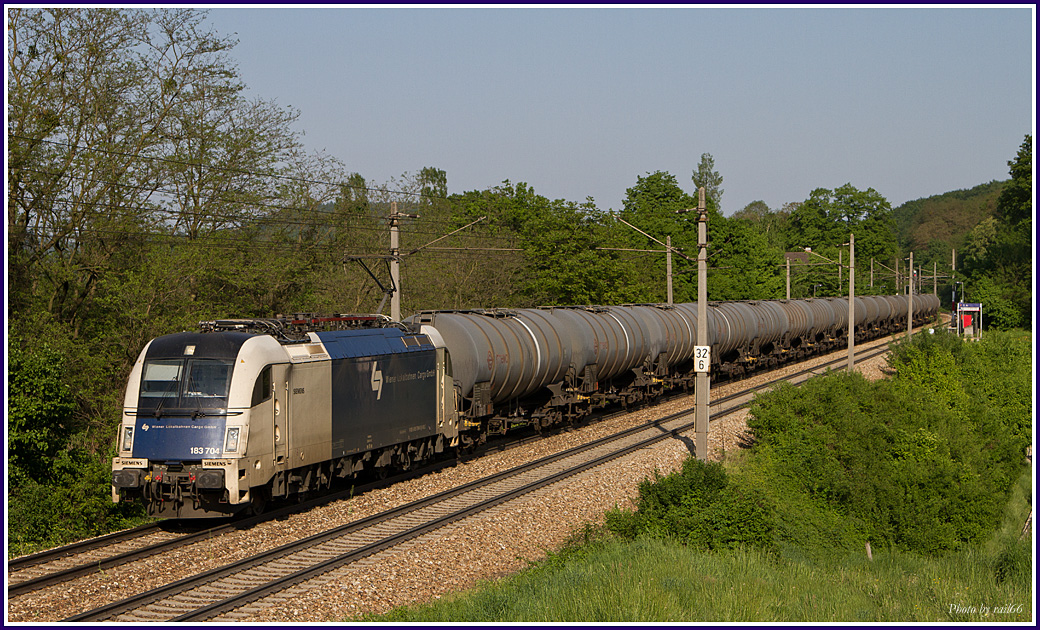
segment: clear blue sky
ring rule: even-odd
[[[252,95],[300,110],[297,126],[309,148],[324,150],[376,185],[430,165],[447,171],[449,193],[486,189],[506,180],[529,183],[539,195],[581,202],[592,196],[600,209],[620,208],[627,189],[649,171],[669,171],[687,192],[694,193],[691,176],[704,152],[711,153],[723,181],[722,209],[728,215],[757,199],[774,208],[807,198],[813,189],[851,185],[878,190],[895,206],[910,200],[1008,178],[1008,167],[1025,135],[1035,128],[1035,14],[1032,6],[921,8],[699,8],[362,8],[360,7],[211,9],[209,24],[222,34],[237,34],[240,43],[231,52]]]

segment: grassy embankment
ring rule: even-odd
[[[965,344],[947,335],[934,335],[894,349],[895,378],[872,384],[857,376],[835,374],[799,388],[786,388],[758,399],[750,424],[758,439],[753,449],[726,466],[689,461],[679,473],[643,482],[636,512],[611,512],[604,526],[588,526],[569,546],[519,574],[427,605],[405,608],[365,620],[438,622],[661,621],[1023,622],[1032,620],[1032,534],[1020,537],[1032,506],[1031,469],[1024,466],[1023,453],[1032,436],[1030,339],[998,334],[979,344]]]

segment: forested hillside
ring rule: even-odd
[[[448,173],[433,166],[401,165],[419,169],[380,184],[348,171],[336,156],[305,151],[295,124],[299,112],[248,95],[233,60],[234,41],[207,28],[204,13],[189,9],[11,9],[8,13],[8,302],[10,522],[12,544],[45,544],[99,532],[121,519],[108,501],[108,474],[126,377],[146,341],[217,317],[267,317],[298,312],[372,312],[384,297],[358,257],[386,284],[387,217],[396,207],[401,219],[402,314],[429,309],[665,301],[665,239],[692,258],[696,251],[696,217],[694,191],[702,185],[708,192],[710,247],[708,293],[712,300],[784,298],[786,252],[810,248],[815,255],[792,265],[791,296],[840,295],[849,276],[830,261],[848,260],[849,233],[856,234],[857,295],[902,291],[896,272],[909,247],[922,246],[938,260],[940,275],[949,270],[946,243],[958,248],[968,298],[988,304],[990,325],[1027,326],[1031,267],[1031,137],[1011,164],[1012,183],[966,199],[949,234],[928,227],[945,206],[929,200],[897,213],[880,192],[846,183],[774,210],[759,201],[727,218],[719,212],[723,178],[706,152],[681,181],[669,172],[635,174],[619,212],[611,214],[589,202],[545,199],[530,183],[504,181],[479,190],[448,194]],[[675,254],[675,301],[691,301],[696,294],[695,264]]]
[[[909,201],[894,209],[894,216],[899,236],[899,246],[905,251],[930,252],[934,246],[936,257],[950,249],[963,250],[969,232],[985,219],[995,217],[997,213],[997,201],[1005,182],[992,181],[966,190],[954,191],[921,199]],[[945,264],[951,264],[948,257]]]

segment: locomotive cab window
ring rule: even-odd
[[[208,408],[225,407],[234,363],[227,359],[195,359],[154,359],[145,361],[142,374],[139,403],[142,407],[163,407],[167,408],[182,407],[204,407]]]
[[[185,396],[190,404],[196,400],[215,399],[226,400],[228,393],[231,373],[233,365],[231,361],[219,360],[196,359],[189,361],[188,376],[185,391]]]
[[[258,376],[254,385],[252,396],[251,406],[256,406],[270,399],[273,393],[272,380],[272,373],[271,366],[266,366]]]
[[[169,360],[159,360],[145,361],[141,382],[140,397],[144,403],[146,399],[161,399],[174,398],[178,396],[182,370],[184,361],[180,359],[173,359]]]

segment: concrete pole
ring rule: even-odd
[[[790,258],[786,258],[786,299],[789,300],[791,299],[791,283]]]
[[[671,306],[673,303],[673,289],[672,266],[672,253],[670,236],[666,236],[666,265],[667,287],[667,303]]]
[[[874,277],[874,258],[872,256],[871,260],[871,263],[870,288],[873,289]]]
[[[698,302],[697,327],[697,346],[708,346],[707,325],[707,280],[706,276],[707,260],[707,223],[708,217],[706,207],[705,190],[702,186],[699,190],[698,217]],[[707,441],[709,420],[710,384],[709,372],[701,371],[696,374],[695,388],[696,399],[695,424],[695,443],[696,457],[705,462],[708,456]]]
[[[849,286],[848,353],[847,357],[848,371],[853,372],[855,368],[854,349],[855,323],[854,314],[854,299],[855,265],[854,242],[854,234],[850,233]]]
[[[837,289],[840,297],[840,291],[842,283],[842,265],[843,251],[839,250],[839,265],[838,272],[839,270],[838,281],[838,287]]]
[[[913,280],[912,276],[913,266],[913,253],[911,250],[909,260],[910,280],[908,296],[908,336],[912,335],[913,317]]]
[[[400,261],[399,240],[399,218],[397,208],[397,203],[393,201],[391,214],[389,218],[390,230],[390,267],[393,292],[391,299],[391,319],[396,322],[399,322],[401,318],[400,303],[400,270],[399,265]]]
[[[933,295],[937,295],[937,262],[933,260]]]

